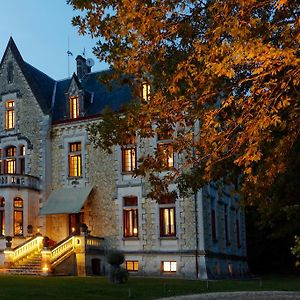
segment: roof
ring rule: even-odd
[[[131,90],[128,84],[119,84],[116,80],[111,82],[109,86],[104,84],[100,82],[99,77],[108,73],[112,71],[109,70],[99,72],[95,72],[87,74],[80,83],[80,88],[85,92],[87,97],[88,97],[86,105],[86,113],[85,117],[93,116],[100,113],[106,107],[110,107],[114,111],[118,111],[123,108],[121,107],[129,102],[132,98]],[[55,98],[55,102],[53,110],[53,122],[57,122],[64,119],[65,114],[66,116],[65,94],[68,88],[73,77],[71,79],[67,79],[59,81],[57,83]]]
[[[55,80],[54,80],[47,75],[32,66],[24,61],[19,51],[16,46],[14,41],[11,36],[1,61],[0,65],[2,65],[4,59],[9,48],[10,49],[21,70],[25,77],[29,85],[41,108],[44,113],[46,114],[50,113],[51,107],[53,89],[55,84]]]
[[[47,201],[41,209],[40,213],[41,215],[58,214],[64,214],[79,213],[87,199],[92,190],[92,187],[83,187],[61,188],[53,191],[48,198]]]
[[[11,37],[1,61],[2,65],[8,49],[11,49],[13,55],[24,75],[43,112],[46,114],[52,114],[52,121],[56,123],[66,121],[65,119],[67,106],[66,105],[66,93],[73,78],[77,84],[79,89],[83,90],[85,95],[85,118],[91,117],[100,114],[105,107],[109,107],[114,111],[119,111],[123,105],[128,103],[133,98],[129,84],[121,84],[116,80],[110,82],[109,86],[99,81],[100,76],[109,74],[113,70],[105,70],[105,71],[89,73],[80,81],[75,74],[70,78],[57,81],[45,74],[28,63],[24,61],[13,39]]]

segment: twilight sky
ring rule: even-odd
[[[75,59],[78,54],[82,55],[85,47],[86,58],[93,58],[95,64],[91,70],[98,71],[109,67],[104,63],[100,63],[92,53],[92,48],[97,42],[88,36],[83,37],[78,35],[76,28],[71,25],[71,18],[77,13],[73,11],[71,6],[67,5],[65,0],[0,0],[0,61],[4,52],[10,36],[12,36],[24,60],[45,73],[55,79],[62,79],[68,77],[68,58],[67,54],[68,48],[68,40],[69,38],[70,50],[74,56],[70,56],[70,74],[72,75],[76,68]]]

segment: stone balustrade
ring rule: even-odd
[[[33,189],[38,190],[40,189],[40,178],[29,175],[8,174],[3,174],[1,175],[0,176],[0,188],[12,187],[25,188]]]

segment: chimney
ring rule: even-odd
[[[87,74],[91,72],[91,67],[87,66],[86,61],[86,59],[80,55],[79,54],[76,58],[77,66],[77,75],[80,81],[86,74]]]

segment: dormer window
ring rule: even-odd
[[[5,112],[6,110],[5,119],[5,127],[7,130],[14,129],[15,127],[15,104],[14,100],[9,100],[5,102]]]
[[[70,119],[75,119],[79,117],[79,100],[78,96],[71,96],[70,99]]]
[[[143,100],[147,102],[150,100],[150,84],[146,82],[145,82],[143,83],[142,84],[142,89],[141,94],[143,95],[141,95]]]
[[[8,83],[12,83],[13,81],[13,63],[11,62],[9,62],[7,68],[7,79]]]

